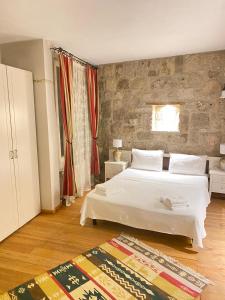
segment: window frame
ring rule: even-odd
[[[151,132],[156,133],[162,132],[169,133],[180,133],[180,120],[181,108],[181,104],[179,103],[168,103],[166,104],[152,104],[152,108],[151,123]],[[178,109],[178,118],[177,130],[159,130],[155,129],[157,128],[156,119],[156,107],[165,107],[167,106],[176,107],[174,108]]]

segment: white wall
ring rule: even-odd
[[[54,210],[60,203],[59,167],[58,140],[58,130],[55,107],[53,79],[52,57],[50,49],[51,42],[42,40],[33,40],[29,41],[12,43],[1,45],[1,62],[4,64],[31,71],[33,74],[36,117],[39,167],[40,187],[42,209],[49,210]]]
[[[49,154],[51,162],[50,164],[51,172],[52,190],[54,202],[54,207],[58,206],[60,202],[60,194],[59,175],[59,171],[60,167],[59,162],[59,131],[57,119],[56,108],[56,104],[54,92],[54,83],[52,52],[51,54],[50,48],[53,47],[52,42],[44,40],[43,42],[44,56],[44,61],[45,73],[46,83],[47,107],[48,125],[49,147]]]

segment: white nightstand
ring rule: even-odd
[[[124,161],[106,161],[105,164],[105,181],[111,178],[124,170],[128,167],[128,162]]]
[[[216,169],[211,169],[209,173],[210,175],[210,196],[212,192],[217,193],[225,194],[225,171],[222,170],[218,168]]]

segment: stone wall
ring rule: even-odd
[[[214,52],[147,60],[143,60],[103,65],[99,66],[99,93],[101,109],[100,114],[99,145],[102,164],[108,157],[108,151],[112,146],[112,138],[122,138],[125,150],[134,147],[144,149],[163,149],[167,152],[175,152],[197,154],[219,155],[219,144],[225,141],[225,100],[219,98],[225,82],[225,51]],[[151,132],[151,126],[152,104],[172,104],[181,103],[180,124],[180,132],[176,133],[166,132]]]

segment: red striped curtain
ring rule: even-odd
[[[97,69],[94,68],[90,66],[87,66],[87,82],[88,98],[89,102],[90,120],[91,129],[92,137],[92,147],[91,168],[91,174],[95,175],[96,176],[100,174],[99,154],[97,142],[98,133],[99,113],[99,102],[97,88]]]
[[[72,86],[73,79],[72,64],[72,59],[60,53],[59,55],[60,69],[60,87],[61,103],[63,124],[65,139],[65,163],[64,168],[63,191],[63,196],[74,196],[76,191],[74,172],[73,160],[72,153],[72,140],[73,136],[72,129],[72,97],[73,93]]]

